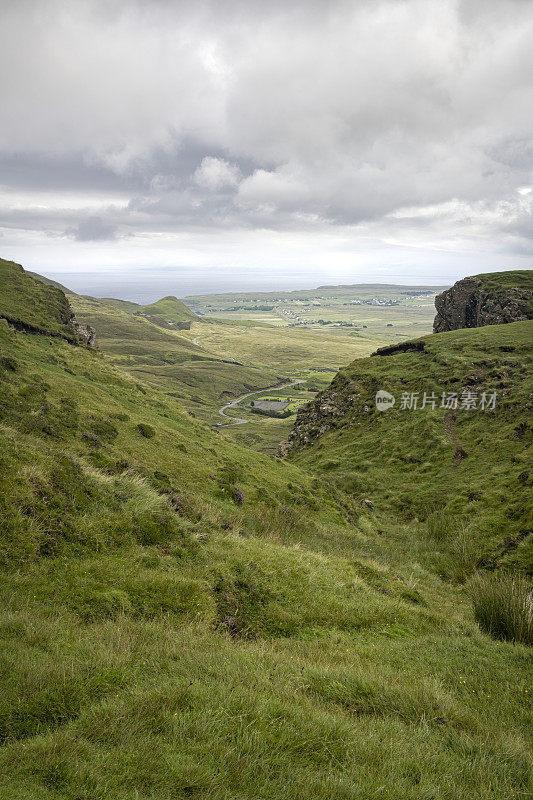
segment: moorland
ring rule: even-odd
[[[0,800],[166,800],[191,797],[206,800],[369,800],[521,800],[531,791],[531,601],[530,488],[531,320],[432,334],[430,297],[416,296],[399,305],[323,307],[320,318],[356,323],[356,327],[258,318],[249,310],[207,312],[198,300],[185,303],[194,316],[179,320],[183,310],[170,297],[159,312],[72,295],[32,277],[17,265],[0,259]],[[271,386],[298,378],[305,381],[289,394],[312,400],[287,420],[267,417],[240,406],[227,412],[254,422],[219,428],[219,406],[229,398],[274,396]],[[440,396],[465,393],[498,394],[495,405],[442,408]],[[380,388],[399,398],[389,411],[379,411],[372,400]],[[402,408],[401,394],[439,397],[422,408]],[[370,354],[401,339],[415,337],[408,348]],[[79,324],[94,326],[99,347],[89,346]],[[267,453],[285,438],[284,458]]]

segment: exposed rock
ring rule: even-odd
[[[495,283],[491,284],[475,275],[459,281],[449,289],[436,296],[435,303],[437,314],[434,321],[434,332],[437,333],[464,328],[480,327],[485,325],[500,324],[526,320],[532,318],[531,309],[533,298],[533,290],[522,285],[514,287],[506,283],[499,287]]]
[[[83,326],[77,320],[69,305],[63,316],[63,332],[53,331],[13,317],[7,314],[0,314],[0,318],[5,319],[10,327],[19,332],[34,335],[48,336],[54,338],[60,338],[64,339],[72,344],[81,344],[94,349],[98,349],[95,330],[90,326]]]
[[[279,448],[279,455],[285,457],[293,449],[299,449],[309,445],[328,431],[338,426],[347,413],[365,413],[365,406],[360,403],[360,394],[355,391],[342,391],[337,377],[327,389],[320,393],[309,403],[299,409],[294,426],[290,432],[287,441],[282,443]]]
[[[78,322],[74,313],[72,312],[70,323],[71,326],[79,343],[94,349],[98,349],[98,346],[96,338],[96,332],[94,328],[88,325],[86,326],[82,325]]]
[[[425,351],[425,341],[409,341],[387,346],[380,348],[370,355],[375,356],[385,356],[394,355],[407,352],[421,352]]]

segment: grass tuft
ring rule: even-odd
[[[527,578],[519,574],[503,572],[486,574],[477,573],[471,581],[470,586],[475,618],[481,629],[495,638],[533,645],[533,590]]]

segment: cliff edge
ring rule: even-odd
[[[505,272],[483,274],[462,279],[449,289],[436,296],[435,303],[437,314],[434,321],[433,332],[438,333],[465,328],[469,328],[527,320],[533,318],[533,271],[511,271]]]

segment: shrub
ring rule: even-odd
[[[93,417],[89,424],[90,431],[94,434],[103,442],[111,444],[115,441],[118,435],[118,431],[114,424],[108,420],[104,419],[100,419]]]
[[[223,467],[219,469],[219,475],[218,482],[220,493],[225,496],[229,496],[234,501],[236,505],[242,505],[244,501],[244,494],[235,483],[244,473],[240,467],[227,463]]]
[[[86,431],[81,434],[81,438],[83,439],[85,443],[92,447],[101,447],[104,445],[98,435],[90,431]]]
[[[0,356],[0,369],[7,371],[16,372],[19,366],[17,360],[9,356]]]
[[[479,573],[474,576],[470,584],[470,588],[475,618],[481,629],[495,638],[533,645],[533,593],[531,584],[526,577],[502,571],[498,573],[483,574]]]
[[[148,424],[141,423],[137,425],[137,429],[141,435],[147,438],[153,438],[155,435],[155,430]]]

